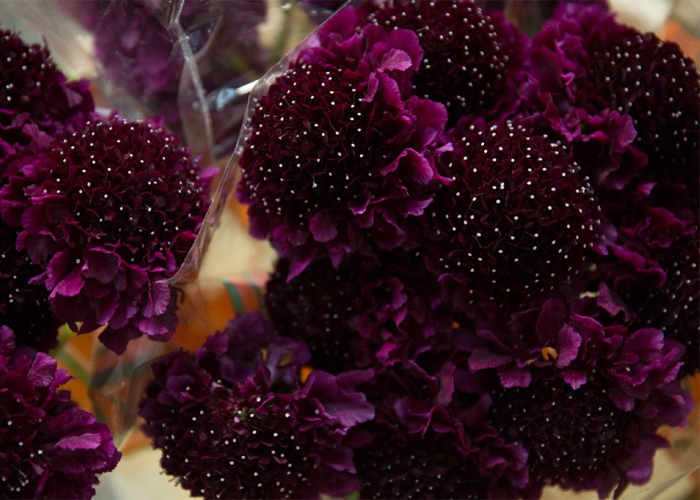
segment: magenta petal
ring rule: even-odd
[[[531,374],[527,370],[515,367],[504,367],[498,370],[498,375],[504,388],[521,387],[526,387],[530,385],[531,379]]]
[[[79,436],[68,436],[59,440],[56,444],[57,447],[69,450],[79,450],[96,449],[102,444],[102,438],[100,434],[92,433],[87,433]]]
[[[405,51],[397,49],[392,49],[383,55],[381,61],[377,67],[377,69],[385,71],[398,70],[403,71],[409,69],[413,64],[410,56]]]
[[[328,215],[324,213],[317,213],[311,218],[309,227],[312,235],[317,242],[326,242],[330,241],[336,237],[338,233],[337,229],[334,224],[332,218]]]
[[[577,389],[587,382],[587,375],[585,372],[578,370],[566,370],[561,373],[562,379],[570,386],[574,389]]]
[[[597,300],[597,304],[606,311],[613,317],[620,313],[622,313],[625,319],[629,317],[629,313],[626,305],[615,292],[603,283],[601,282],[599,289],[599,294]]]
[[[566,319],[567,313],[566,308],[562,302],[558,300],[551,299],[546,301],[537,320],[536,329],[539,339],[547,344],[554,344]]]
[[[161,280],[150,284],[150,293],[146,298],[146,303],[142,309],[142,313],[144,317],[149,318],[164,314],[170,303],[171,296],[170,293],[170,288],[166,280]]]
[[[434,402],[439,405],[446,405],[451,402],[455,387],[454,375],[456,368],[454,364],[447,362],[439,372],[439,392]]]
[[[342,447],[331,449],[325,449],[322,453],[322,458],[325,464],[338,471],[344,471],[352,473],[356,472],[353,460],[353,453],[351,449]]]
[[[78,267],[74,267],[56,286],[51,293],[52,298],[58,295],[66,297],[75,297],[80,293],[84,285],[84,282],[80,275],[80,270]]]
[[[556,363],[557,368],[563,368],[568,366],[577,356],[582,340],[581,336],[570,326],[566,325],[559,330],[556,346],[557,346],[558,356]]]
[[[471,370],[478,370],[490,368],[495,368],[506,364],[512,361],[513,359],[511,355],[499,352],[486,348],[477,348],[472,353],[468,362]]]
[[[48,387],[54,379],[56,374],[57,364],[56,360],[47,354],[41,353],[37,353],[36,357],[32,363],[30,370],[27,374],[27,378],[30,382],[38,387]]]
[[[614,388],[608,391],[608,396],[615,406],[621,410],[629,412],[633,410],[635,406],[635,399],[632,397],[625,394],[617,388]]]
[[[81,274],[86,278],[95,279],[101,283],[108,284],[112,282],[119,271],[119,258],[112,252],[108,250],[100,248],[95,248],[85,252],[85,264]]]
[[[48,264],[46,271],[46,286],[49,291],[52,291],[67,275],[75,265],[75,257],[67,250],[55,254]]]

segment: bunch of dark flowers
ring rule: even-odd
[[[0,267],[0,434],[0,488],[3,498],[91,498],[98,474],[112,470],[120,459],[107,426],[71,401],[70,392],[59,388],[72,378],[47,353],[57,345],[59,325],[66,323],[75,332],[86,333],[101,329],[100,340],[112,351],[123,353],[129,341],[143,335],[164,342],[175,332],[178,293],[167,283],[185,259],[209,205],[209,185],[215,170],[202,170],[197,160],[154,120],[132,123],[115,114],[106,117],[96,112],[87,80],[70,82],[54,63],[46,47],[25,44],[17,34],[4,30],[0,32]]]
[[[656,433],[662,425],[683,426],[694,402],[681,386],[681,377],[699,372],[698,262],[700,79],[692,61],[675,45],[618,23],[602,2],[561,3],[532,38],[520,32],[492,2],[397,0],[373,0],[341,10],[289,59],[252,107],[240,163],[243,175],[236,194],[249,208],[252,235],[270,240],[280,256],[265,293],[266,315],[238,319],[194,355],[179,353],[155,364],[156,379],[141,407],[155,445],[165,451],[164,468],[194,494],[209,497],[311,497],[346,494],[351,487],[367,498],[538,498],[547,485],[619,497],[629,484],[643,484],[651,477],[653,453],[669,444]],[[317,388],[319,378],[350,392],[340,406]],[[308,403],[320,411],[312,424],[301,408]],[[292,437],[306,440],[300,449],[291,447]],[[320,473],[306,474],[310,461]],[[282,357],[279,344],[292,351]]]
[[[146,335],[155,340],[168,340],[176,328],[177,294],[167,282],[183,263],[210,203],[209,185],[216,171],[212,169],[203,170],[187,149],[179,145],[177,137],[166,132],[157,120],[130,122],[114,114],[105,117],[96,112],[87,81],[69,82],[53,63],[46,48],[24,44],[19,37],[5,30],[2,34],[2,100],[0,138],[0,208],[3,249],[0,271],[6,295],[0,309],[3,323],[15,329],[19,343],[47,349],[55,346],[58,326],[66,322],[74,332],[87,333],[103,327],[99,339],[111,350],[121,354],[130,340]]]

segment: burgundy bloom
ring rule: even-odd
[[[515,306],[522,305],[564,285],[581,270],[586,257],[599,237],[598,207],[587,179],[581,175],[578,165],[569,156],[570,151],[565,143],[537,132],[523,123],[505,122],[487,123],[480,119],[473,121],[464,120],[451,132],[455,150],[443,154],[438,164],[440,174],[453,181],[436,192],[434,202],[426,212],[427,230],[421,229],[419,236],[426,248],[423,252],[431,268],[443,279],[449,277],[465,284],[470,300],[489,307]]]
[[[421,259],[397,250],[378,254],[370,259],[355,255],[342,262],[337,271],[329,260],[319,260],[310,264],[303,273],[287,281],[290,265],[288,260],[281,259],[267,284],[265,297],[266,309],[273,323],[287,335],[306,342],[311,352],[311,364],[315,367],[334,373],[360,368],[376,367],[399,360],[409,359],[440,344],[443,339],[452,335],[453,322],[446,296],[441,286],[427,270]]]
[[[373,410],[362,394],[350,390],[364,379],[360,374],[337,376],[314,370],[303,384],[299,380],[299,369],[309,356],[304,344],[279,336],[266,345],[262,362],[249,375],[239,376],[250,369],[252,358],[239,355],[238,342],[246,338],[255,342],[254,335],[261,330],[268,330],[261,315],[257,313],[247,319],[234,320],[223,333],[214,334],[195,355],[179,351],[165,357],[153,364],[155,379],[147,389],[146,397],[141,404],[140,415],[146,419],[145,432],[152,437],[154,446],[163,450],[161,466],[195,496],[235,498],[315,498],[320,494],[339,496],[356,490],[358,485],[351,475],[355,472],[351,449],[346,443],[348,429],[373,417]],[[234,329],[239,338],[230,343]]]
[[[618,229],[618,238],[609,245],[607,257],[600,259],[596,276],[601,281],[598,289],[618,304],[619,311],[627,318],[632,326],[657,328],[663,330],[666,336],[677,340],[687,346],[682,374],[695,373],[700,369],[700,291],[698,287],[700,283],[700,241],[698,237],[698,228],[692,213],[686,212],[678,216],[663,208],[650,207],[643,202],[630,204],[628,214]]]
[[[291,275],[297,275],[316,256],[329,256],[336,265],[346,253],[366,249],[369,240],[382,249],[394,249],[405,240],[402,221],[420,214],[431,201],[426,185],[439,178],[431,161],[428,147],[445,126],[446,114],[443,105],[410,95],[411,78],[419,64],[422,52],[415,33],[405,30],[386,31],[372,24],[355,34],[356,15],[352,9],[344,9],[326,22],[313,39],[315,44],[301,50],[288,69],[273,82],[266,94],[256,101],[241,162],[243,177],[238,190],[239,199],[250,205],[251,233],[257,237],[268,237],[281,255],[292,260]]]
[[[17,168],[2,191],[3,216],[11,223],[22,223],[17,247],[26,249],[33,261],[46,269],[39,279],[51,293],[50,302],[57,315],[74,329],[86,333],[108,324],[100,336],[102,342],[117,353],[122,352],[129,340],[144,334],[158,340],[167,340],[175,328],[175,297],[166,280],[174,274],[189,250],[209,203],[209,174],[199,176],[200,166],[174,138],[150,122],[130,122],[114,117],[88,122],[80,132],[57,137],[46,155],[29,159]]]
[[[562,303],[549,301],[539,314],[521,315],[510,322],[520,344],[530,347],[533,354],[527,362],[505,353],[496,356],[497,343],[491,342],[492,353],[487,361],[485,346],[472,350],[471,368],[481,373],[499,371],[502,387],[492,392],[493,404],[489,411],[490,420],[504,439],[521,443],[527,450],[530,475],[529,494],[537,496],[542,486],[554,484],[573,490],[595,489],[602,499],[615,490],[616,497],[630,484],[643,484],[651,475],[653,454],[668,443],[656,434],[661,425],[685,425],[685,418],[692,408],[692,397],[683,391],[677,378],[684,348],[676,342],[665,337],[660,330],[646,328],[633,331],[620,324],[605,326],[590,317],[569,313]]]
[[[688,184],[696,198],[698,190],[697,164],[700,157],[700,78],[691,59],[683,55],[678,46],[670,42],[663,42],[651,33],[643,34],[632,28],[619,24],[599,6],[586,6],[578,4],[566,4],[560,8],[555,16],[533,40],[534,61],[533,76],[542,103],[556,106],[562,116],[575,114],[582,110],[592,116],[608,110],[631,116],[637,136],[632,144],[648,156],[648,165],[642,174],[643,178],[661,182],[678,181]]]
[[[358,11],[362,19],[388,29],[410,29],[418,35],[423,54],[420,65],[412,79],[415,95],[443,103],[447,108],[451,123],[455,123],[459,117],[467,115],[486,117],[495,117],[507,114],[517,106],[518,101],[517,88],[524,79],[523,61],[530,40],[510,23],[502,12],[482,10],[473,0],[438,1],[392,0],[373,0],[363,4]]]
[[[6,30],[0,30],[0,52],[2,56],[0,63],[0,161],[20,148],[29,145],[36,130],[49,135],[65,130],[73,131],[82,126],[95,107],[86,80],[67,83],[65,75],[57,69],[49,55],[48,49],[37,44],[27,45],[16,35]]]
[[[414,498],[435,499],[450,498],[471,499],[504,498],[500,496],[486,496],[488,486],[476,472],[474,462],[467,458],[465,451],[455,448],[455,436],[451,433],[442,433],[430,432],[424,435],[411,433],[397,424],[373,422],[363,427],[366,432],[372,436],[372,442],[356,451],[358,474],[362,482],[361,494],[363,498],[387,499],[392,498]],[[511,497],[517,496],[517,490],[510,489]]]
[[[362,483],[362,496],[368,498],[459,498],[494,499],[519,497],[519,490],[527,483],[526,452],[519,444],[505,442],[486,421],[489,399],[478,395],[454,391],[461,383],[455,376],[455,365],[434,353],[428,353],[417,363],[395,364],[379,373],[371,383],[362,386],[377,408],[376,420],[359,426],[358,433],[366,433],[365,444],[355,451],[358,475]]]
[[[94,485],[99,482],[96,475],[114,469],[122,455],[116,450],[107,426],[95,421],[94,416],[80,409],[70,399],[70,392],[58,388],[71,379],[65,370],[57,370],[56,361],[48,355],[25,348],[15,349],[13,332],[4,325],[0,330],[0,478],[0,496],[5,498],[90,498],[95,494]]]

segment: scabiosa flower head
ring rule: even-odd
[[[618,303],[621,311],[631,324],[640,327],[651,327],[661,329],[666,336],[677,340],[687,346],[682,373],[694,373],[700,370],[700,334],[700,311],[698,307],[700,275],[700,253],[697,226],[691,213],[685,213],[678,216],[663,208],[650,207],[643,203],[629,205],[632,209],[619,227],[617,240],[609,245],[609,256],[600,260],[597,273],[600,279],[599,289]]]
[[[211,179],[210,173],[200,174],[200,166],[176,140],[151,122],[129,122],[117,117],[89,122],[78,132],[57,137],[47,153],[26,162],[3,189],[3,205],[16,206],[17,200],[24,200],[24,211],[19,218],[22,228],[17,245],[27,250],[33,261],[47,269],[39,278],[51,293],[50,300],[54,311],[74,328],[82,321],[79,331],[84,334],[108,323],[100,338],[112,351],[122,352],[129,340],[145,334],[159,340],[170,338],[175,326],[175,298],[166,281],[183,261],[193,241],[209,203],[208,185]]]
[[[16,250],[15,245],[19,229],[8,226],[0,219],[0,298],[0,323],[17,332],[15,338],[16,344],[30,346],[40,351],[46,352],[57,345],[58,329],[61,323],[51,310],[49,303],[49,293],[43,285],[30,283],[31,279],[41,274],[43,268],[33,263],[26,252]]]
[[[310,264],[303,273],[288,281],[289,260],[281,259],[266,286],[265,299],[266,309],[273,323],[288,335],[306,342],[309,346],[312,366],[334,373],[389,364],[398,359],[411,358],[439,343],[441,338],[452,334],[452,319],[444,290],[425,267],[421,259],[397,250],[368,258],[352,255],[336,269],[329,260],[318,260]]]
[[[4,325],[0,329],[0,478],[0,495],[5,498],[90,498],[95,494],[94,485],[98,483],[97,474],[112,471],[122,456],[116,449],[106,424],[95,422],[94,416],[78,408],[70,399],[70,392],[58,389],[71,378],[65,370],[57,370],[56,361],[46,354],[36,352],[28,348],[15,349],[13,331]]]
[[[410,79],[418,66],[422,53],[415,33],[400,29],[389,32],[372,25],[355,34],[356,15],[352,9],[344,9],[329,20],[317,33],[316,44],[301,50],[287,71],[278,77],[255,105],[242,158],[243,177],[238,190],[239,199],[250,206],[251,231],[255,237],[268,237],[283,257],[292,259],[292,275],[298,274],[315,255],[327,255],[337,264],[347,252],[364,249],[370,240],[384,250],[395,248],[406,238],[400,221],[421,213],[431,200],[426,185],[438,178],[427,148],[443,129],[446,119],[445,106],[410,95]]]
[[[373,417],[373,410],[362,395],[350,389],[365,379],[358,373],[335,377],[322,371],[313,371],[303,384],[299,381],[299,369],[309,356],[304,344],[278,336],[266,346],[264,360],[251,375],[241,377],[240,362],[249,367],[249,359],[240,359],[236,345],[230,345],[228,332],[214,334],[195,355],[180,351],[167,356],[153,364],[155,379],[148,388],[139,413],[146,419],[145,431],[153,440],[154,446],[164,451],[161,464],[167,473],[176,476],[181,485],[197,496],[235,498],[315,498],[322,493],[337,496],[354,491],[359,486],[351,475],[355,470],[352,459],[352,449],[344,442],[349,429]],[[249,336],[269,328],[258,324],[265,321],[260,314],[255,314],[245,325],[254,327]],[[243,325],[226,329],[244,337]]]
[[[524,78],[523,63],[529,39],[518,31],[505,17],[503,13],[494,11],[483,11],[473,0],[455,0],[451,2],[414,0],[373,0],[362,5],[359,10],[361,19],[388,29],[409,29],[417,33],[423,53],[420,65],[412,79],[415,94],[445,104],[451,121],[455,123],[460,116],[469,115],[494,117],[506,114],[515,108],[518,101],[516,89]]]
[[[482,398],[469,398],[469,404],[456,404],[453,395],[455,391],[454,366],[449,362],[441,364],[437,374],[429,374],[413,362],[401,367],[397,363],[374,378],[375,387],[364,386],[377,407],[377,416],[374,421],[361,425],[358,430],[372,436],[355,453],[358,472],[362,485],[362,496],[368,498],[515,498],[527,481],[526,452],[519,444],[505,442],[483,418],[489,402]]]
[[[571,158],[566,143],[536,132],[524,124],[511,121],[488,123],[478,119],[473,121],[463,120],[452,132],[455,148],[440,157],[439,173],[453,181],[436,193],[434,202],[426,212],[430,238],[421,237],[426,247],[424,253],[431,268],[444,278],[449,277],[466,284],[470,297],[480,303],[500,306],[519,305],[557,288],[578,273],[587,254],[598,237],[598,208],[587,180]]]
[[[313,262],[299,275],[287,282],[290,264],[288,259],[278,259],[265,287],[265,308],[271,322],[291,337],[306,342],[310,350],[312,366],[335,374],[368,365],[371,361],[359,346],[360,335],[349,325],[349,320],[355,312],[354,306],[362,287],[354,268],[343,264],[337,271],[327,259]]]
[[[0,30],[0,51],[3,55],[0,65],[0,159],[31,143],[32,134],[28,134],[25,127],[30,125],[49,135],[64,130],[74,130],[82,125],[94,108],[94,104],[88,88],[88,82],[83,80],[67,83],[65,75],[57,69],[49,55],[48,49],[39,45],[27,45],[16,35],[6,30]]]
[[[608,109],[632,117],[637,136],[632,144],[648,156],[648,165],[643,174],[644,178],[659,181],[679,181],[689,184],[696,197],[698,189],[697,163],[700,156],[700,78],[691,59],[683,55],[678,46],[670,42],[663,42],[651,33],[643,34],[632,28],[619,24],[599,6],[585,6],[578,4],[565,4],[533,40],[534,59],[539,61],[533,68],[534,81],[544,89],[545,101],[549,99],[564,113],[575,113],[581,108],[591,116]]]
[[[551,300],[536,314],[521,315],[511,321],[511,328],[519,333],[518,342],[532,348],[532,355],[526,363],[509,356],[495,356],[495,350],[487,357],[488,347],[473,351],[474,361],[470,358],[470,366],[478,372],[500,370],[500,387],[492,392],[493,404],[489,411],[492,424],[506,440],[521,442],[527,450],[530,474],[529,493],[536,496],[543,485],[557,484],[566,489],[595,489],[602,499],[614,490],[618,496],[627,485],[645,483],[650,477],[654,452],[668,443],[656,434],[660,425],[683,425],[692,405],[691,396],[682,390],[677,379],[683,348],[679,343],[665,337],[660,330],[648,328],[631,331],[619,323],[604,327],[591,317],[574,314],[567,318],[566,306]]]

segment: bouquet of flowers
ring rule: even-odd
[[[237,318],[193,352],[177,351],[153,364],[154,378],[140,407],[147,434],[163,452],[162,467],[194,495],[210,498],[288,498],[349,495],[378,498],[538,498],[546,485],[619,497],[629,484],[643,484],[651,477],[653,453],[669,443],[657,433],[662,426],[683,426],[694,404],[681,379],[698,372],[698,224],[700,80],[694,64],[677,46],[619,23],[602,2],[562,2],[531,38],[521,31],[494,4],[469,1],[372,0],[343,8],[274,69],[254,92],[233,166],[241,171],[235,194],[248,208],[251,235],[269,240],[279,255],[264,292],[264,311]],[[233,169],[224,183],[237,179]]]
[[[603,0],[547,2],[467,0],[370,0],[349,2],[304,0],[279,6],[258,0],[104,1],[53,0],[55,7],[89,35],[100,70],[93,80],[68,81],[42,46],[23,42],[12,30],[0,33],[0,227],[4,232],[1,271],[7,299],[0,305],[0,490],[4,497],[91,497],[99,474],[113,469],[121,456],[107,426],[72,401],[63,386],[70,376],[56,365],[59,326],[96,336],[132,380],[118,418],[138,414],[166,473],[194,496],[210,498],[539,498],[549,486],[616,497],[651,478],[656,450],[669,446],[664,429],[686,426],[695,404],[686,383],[700,371],[700,235],[700,79],[695,64],[677,45],[620,23]],[[237,314],[214,330],[201,294],[199,272],[222,253],[213,251],[235,197],[246,207],[250,235],[269,242],[277,257],[259,293],[260,310]],[[298,20],[320,27],[264,75],[294,42],[290,33]],[[136,371],[129,356],[134,347],[148,363]],[[233,154],[225,171],[206,167]]]

